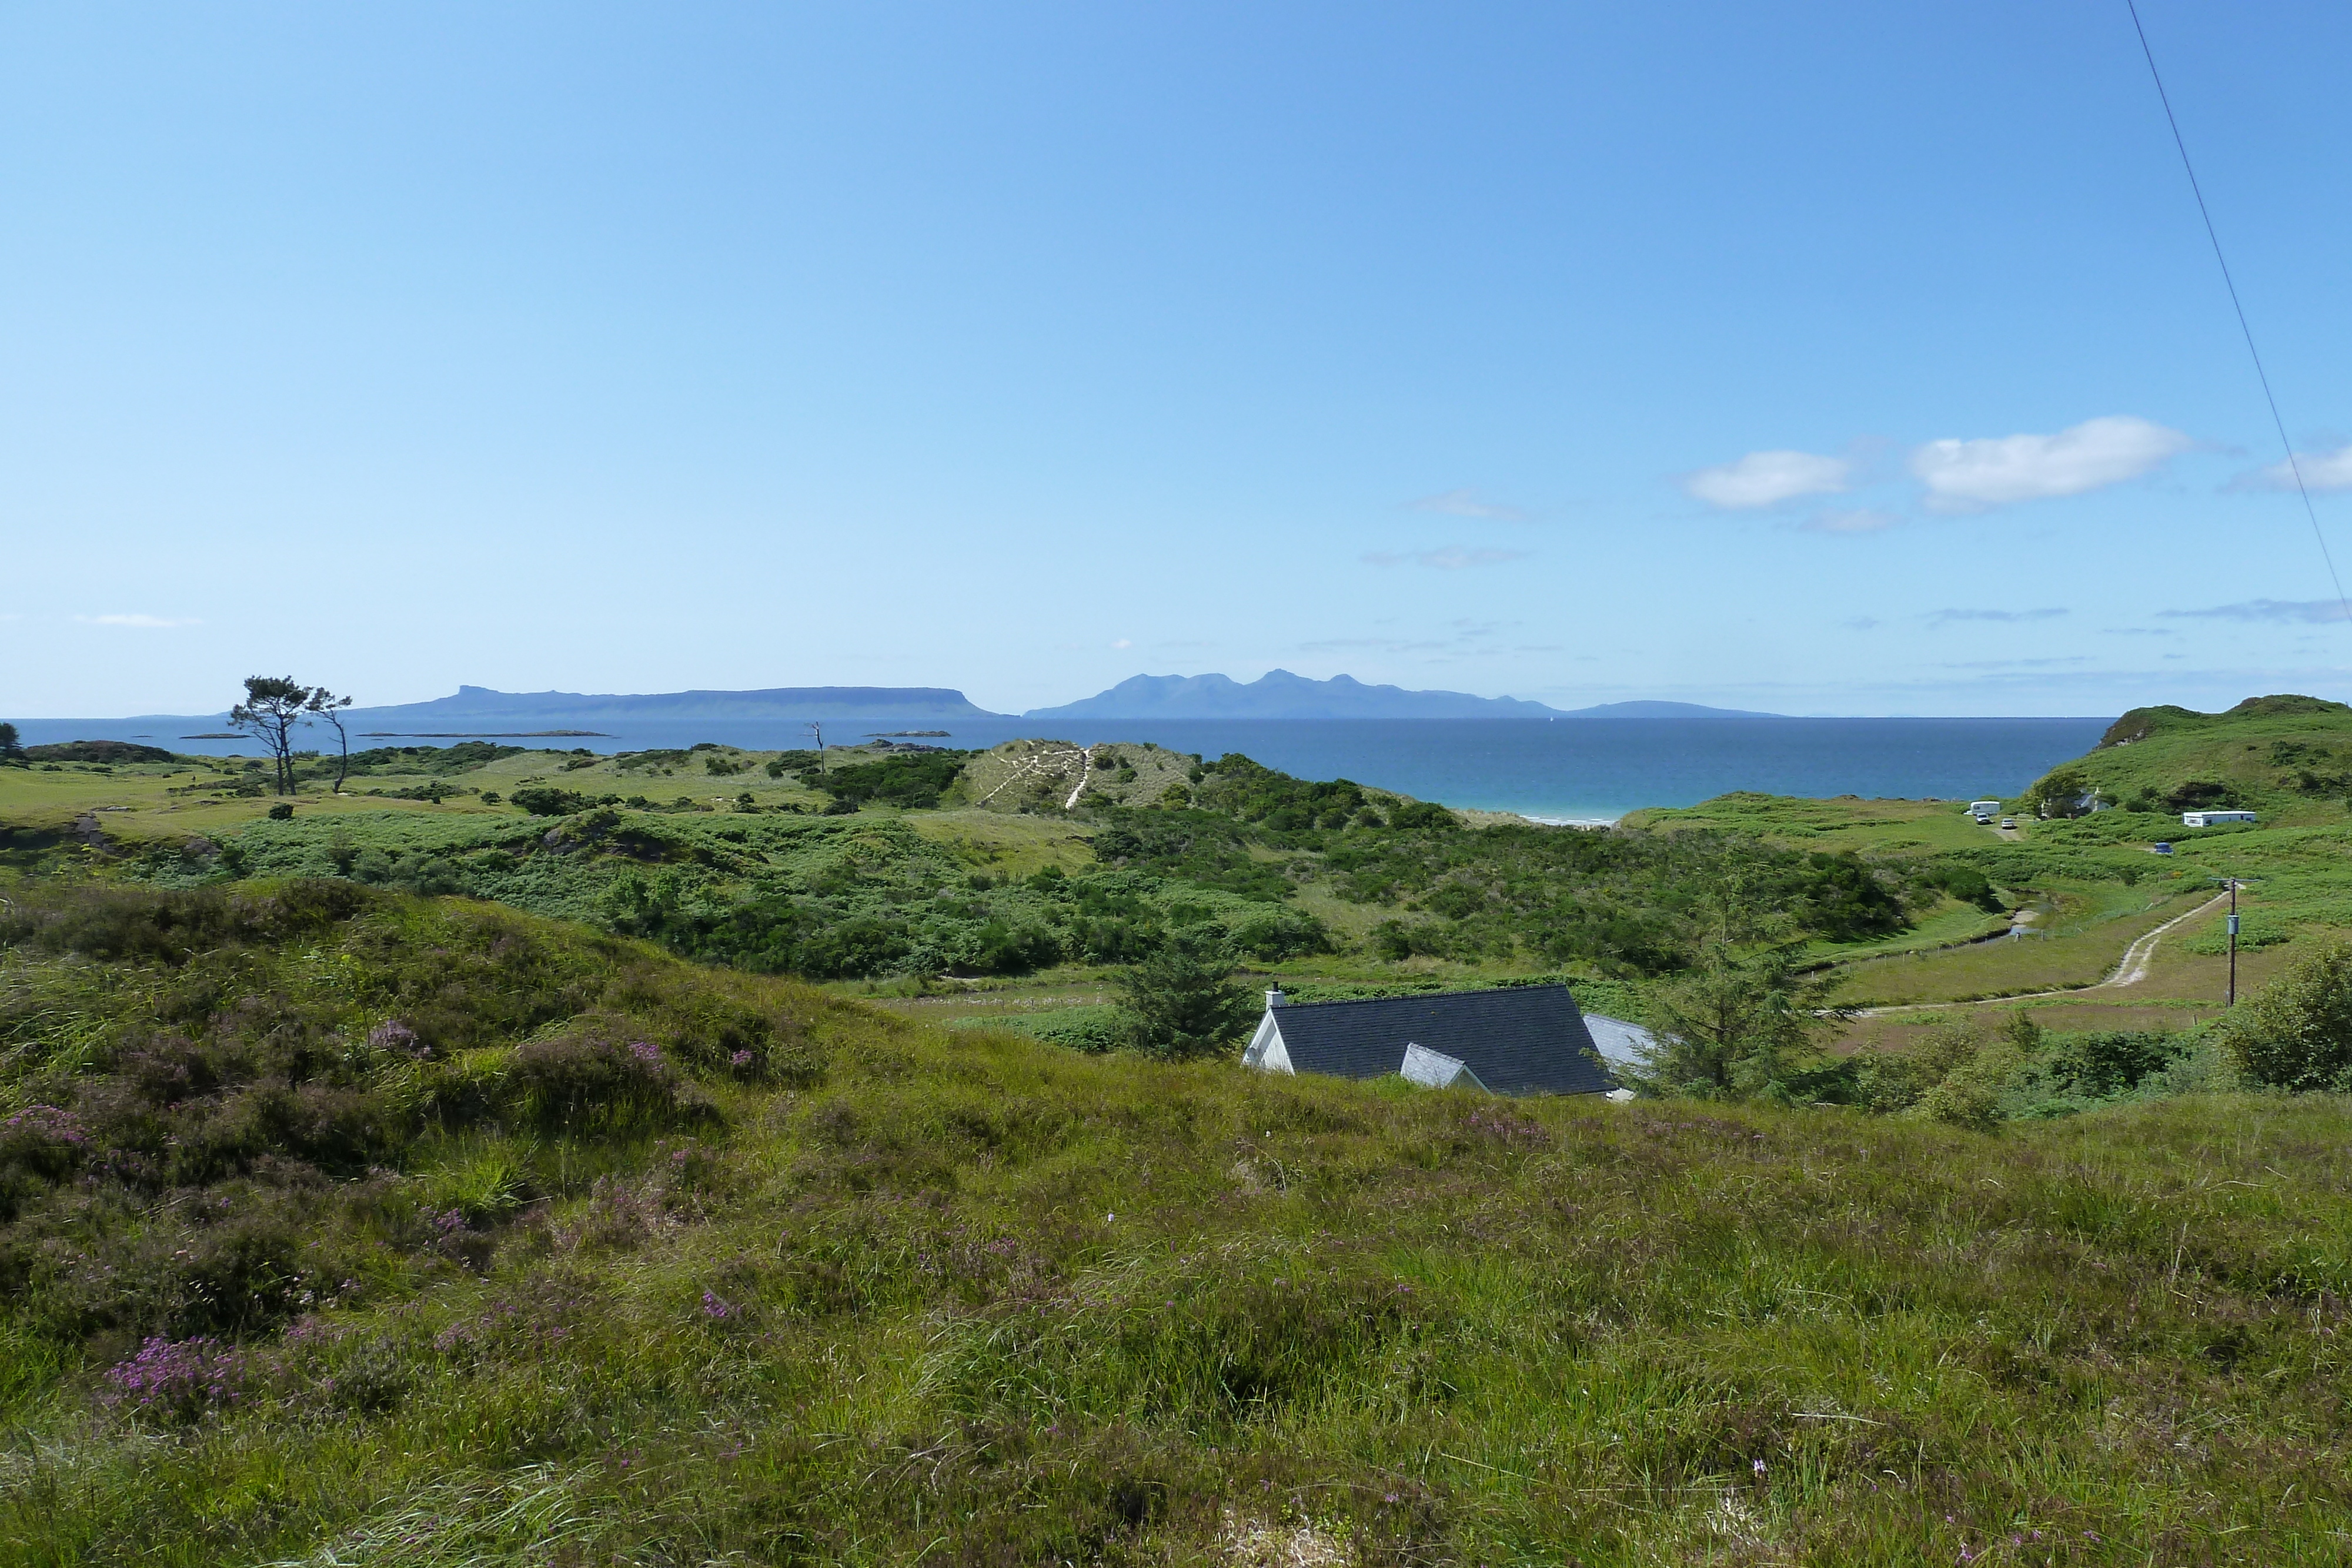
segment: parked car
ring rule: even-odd
[[[2152,846],[2153,852],[2158,855],[2169,856],[2174,852],[2172,843],[2166,841],[2158,841]]]
[[[2016,826],[2016,821],[2014,817],[2004,817],[2000,820],[2000,828],[2006,830],[2014,830]]]

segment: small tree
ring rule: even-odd
[[[25,760],[18,730],[13,723],[0,723],[0,762],[22,765]]]
[[[348,733],[341,712],[352,706],[354,699],[350,695],[337,696],[322,685],[313,689],[304,705],[304,712],[322,717],[332,726],[339,737],[339,764],[333,792],[340,796],[348,772]]]
[[[295,726],[302,720],[311,697],[311,689],[290,678],[252,676],[245,679],[246,700],[231,708],[230,726],[252,735],[267,747],[274,764],[277,793],[294,793],[291,734]]]
[[[1811,1062],[1815,1040],[1829,1019],[1846,1015],[1827,1003],[1830,982],[1797,972],[1785,953],[1775,948],[1743,958],[1727,943],[1711,942],[1702,951],[1696,964],[1654,989],[1648,1017],[1655,1040],[1642,1067],[1631,1074],[1637,1088],[1652,1094],[1729,1100],[1752,1099],[1794,1100],[1791,1083]]]
[[[1230,966],[1221,955],[1202,947],[1172,942],[1119,974],[1114,982],[1122,996],[1122,1022],[1129,1043],[1144,1053],[1168,1060],[1201,1056],[1237,1041],[1255,1012],[1249,990],[1230,979]]]
[[[2291,966],[2229,1019],[2221,1037],[2227,1052],[2247,1076],[2263,1084],[2294,1091],[2338,1089],[2352,1085],[2352,946],[2337,941]]]
[[[2021,803],[2024,809],[2035,811],[2043,817],[2070,818],[2082,814],[2085,808],[2083,802],[2093,796],[2093,787],[2085,775],[2071,764],[2053,770],[2031,786]]]

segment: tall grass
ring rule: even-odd
[[[100,1216],[67,1184],[30,1196],[9,1235],[0,1563],[2336,1563],[2352,1520],[2341,1330],[2352,1291],[2351,1114],[2337,1098],[2178,1100],[1986,1136],[1856,1114],[1490,1099],[1081,1056],[1003,1033],[919,1028],[782,982],[700,971],[548,923],[498,915],[507,991],[478,998],[467,1100],[452,1089],[375,1170],[308,1175],[283,1151],[205,1184],[118,1191]],[[109,1376],[150,1325],[78,1326],[44,1309],[76,1265],[218,1198],[308,1207],[301,1256],[333,1260],[331,1288],[291,1312],[215,1336],[235,1360],[223,1395],[143,1406]],[[20,939],[0,962],[13,1104],[115,1093],[124,1041],[154,1026],[188,965]],[[339,918],[240,941],[233,967],[301,1019],[367,1020],[391,985],[487,929],[479,911],[379,896]],[[514,1059],[579,1016],[672,1020],[664,1051],[708,1112],[666,1124],[552,1124],[499,1087]],[[797,1019],[792,1076],[744,1082],[712,1041],[748,1015]],[[243,1036],[231,986],[226,1007],[180,1024],[197,1046]],[[446,1205],[459,1218],[444,1234],[400,1221]],[[47,1042],[98,1035],[63,1070]]]

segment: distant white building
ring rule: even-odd
[[[2253,823],[2257,821],[2257,813],[2251,810],[2188,810],[2181,815],[2184,826],[2198,828],[2231,823]]]

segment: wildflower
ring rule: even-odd
[[[736,1314],[739,1310],[736,1306],[706,1289],[701,1296],[701,1310],[706,1316],[715,1321],[727,1319]]]
[[[660,1047],[651,1042],[639,1040],[629,1043],[628,1049],[632,1056],[640,1061],[651,1065],[657,1065],[661,1060]]]
[[[235,1350],[205,1336],[175,1342],[150,1336],[133,1356],[110,1369],[106,1375],[112,1389],[107,1402],[191,1416],[215,1404],[236,1404],[247,1369],[244,1357]]]
[[[1760,1478],[1768,1472],[1765,1462],[1759,1458],[1753,1461],[1753,1473]]]
[[[731,1053],[730,1060],[732,1066],[738,1069],[748,1067],[753,1060],[753,1052],[748,1049],[740,1049]]]

